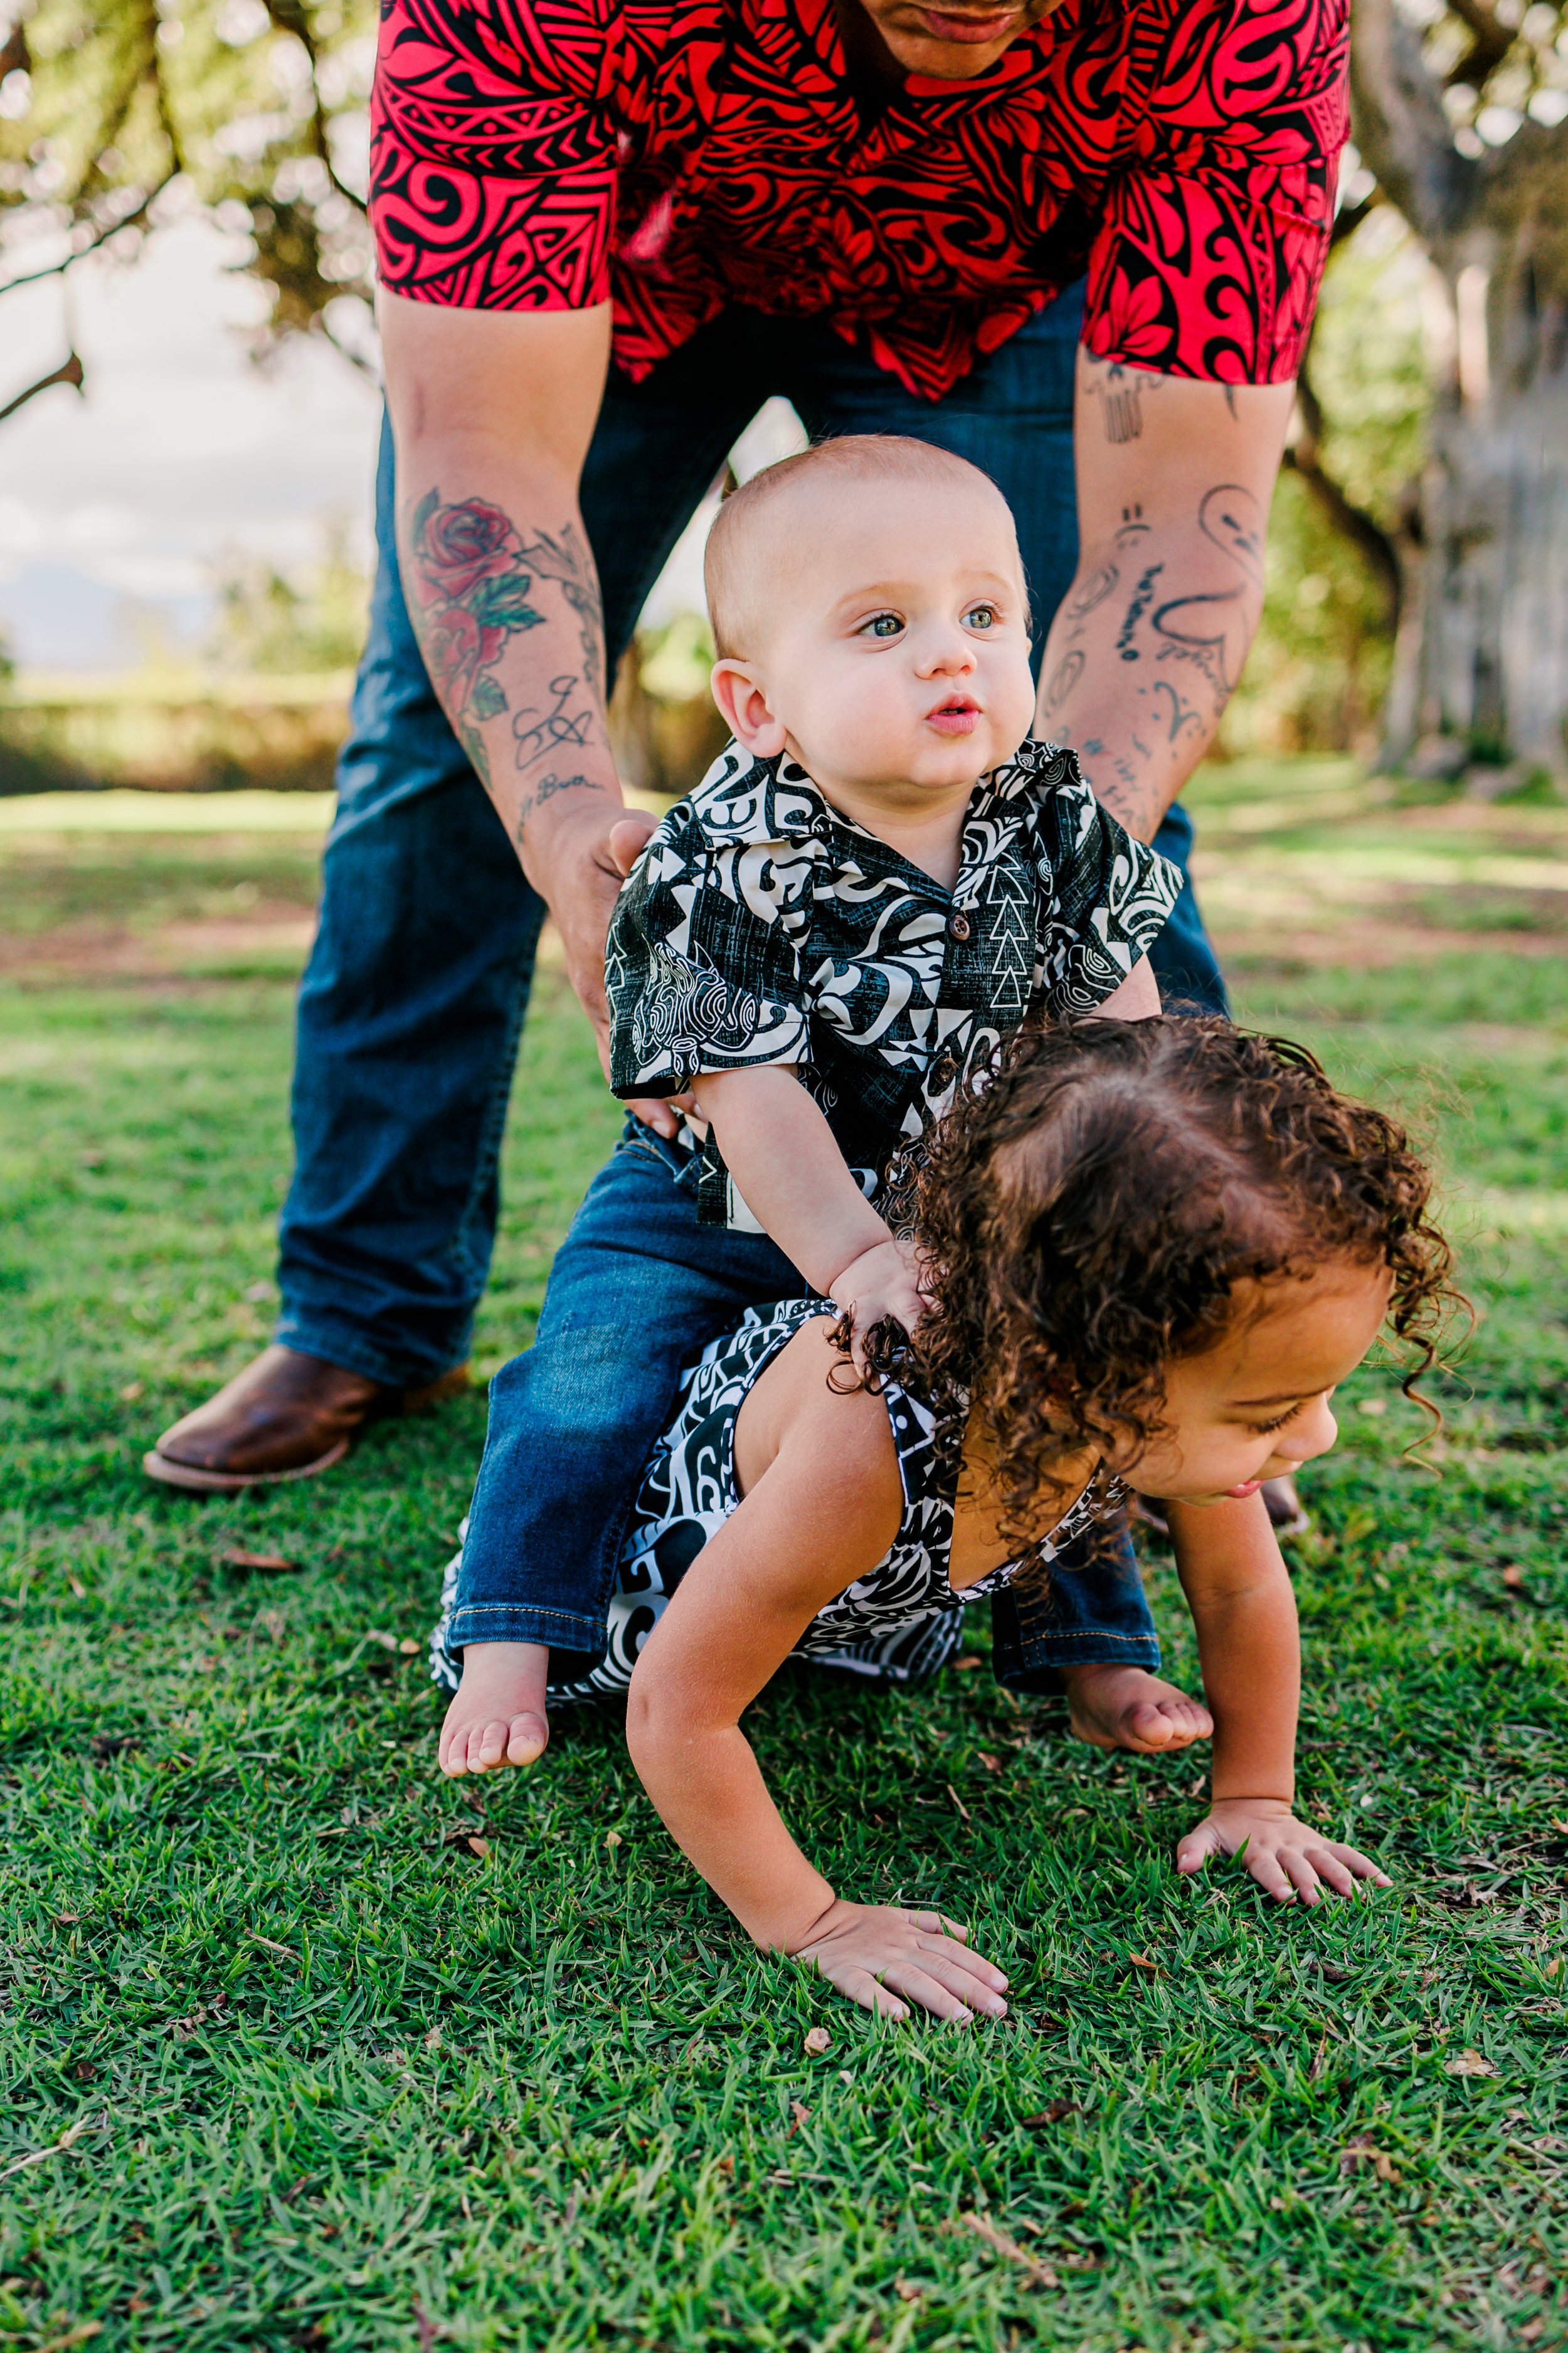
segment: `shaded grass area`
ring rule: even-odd
[[[1202,1765],[1109,1759],[1068,1744],[1055,1704],[1008,1700],[980,1662],[892,1698],[791,1674],[754,1711],[755,1739],[793,1825],[840,1886],[955,1911],[1014,1979],[1015,2017],[995,2031],[878,2026],[784,1963],[758,1958],[668,1847],[607,1718],[570,1721],[533,1777],[449,1787],[432,1772],[437,1703],[418,1651],[482,1438],[482,1401],[374,1430],[331,1481],[247,1500],[194,1503],[142,1481],[141,1448],[266,1335],[273,1222],[287,1169],[288,990],[260,982],[8,991],[0,1000],[0,1336],[7,1989],[3,2166],[76,2138],[0,2183],[0,2345],[138,2347],[995,2348],[1419,2348],[1564,2343],[1564,1963],[1568,1884],[1563,1560],[1568,1514],[1568,1237],[1508,1232],[1497,1202],[1568,1193],[1568,982],[1493,940],[1474,957],[1372,972],[1254,965],[1241,973],[1243,1014],[1307,1039],[1356,1082],[1418,1107],[1451,1174],[1481,1322],[1426,1470],[1403,1452],[1421,1425],[1382,1366],[1350,1385],[1341,1451],[1311,1475],[1315,1533],[1293,1549],[1309,1650],[1303,1802],[1384,1860],[1396,1885],[1371,1903],[1278,1914],[1234,1867],[1178,1884],[1169,1852],[1197,1808]],[[551,1250],[616,1128],[580,1017],[547,972],[514,1098],[503,1230],[476,1349],[488,1366],[527,1339]],[[1174,1670],[1194,1662],[1168,1563],[1148,1565]],[[238,1549],[298,1564],[271,1573],[226,1562]]]

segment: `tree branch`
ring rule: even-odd
[[[57,385],[68,385],[81,393],[84,389],[85,375],[81,360],[73,349],[63,363],[51,373],[35,382],[0,408],[0,424],[9,418],[38,395]]]
[[[1385,600],[1389,635],[1397,633],[1403,603],[1403,575],[1395,543],[1369,512],[1355,504],[1322,465],[1321,448],[1325,421],[1322,407],[1310,376],[1310,343],[1296,380],[1297,403],[1301,428],[1294,444],[1286,447],[1282,463],[1296,472],[1331,525],[1358,549],[1373,572]]]
[[[58,262],[21,275],[0,284],[0,299],[23,287],[63,273],[79,260],[100,248],[124,229],[143,225],[151,206],[177,174],[172,170],[156,186],[150,190],[134,210],[97,234],[86,244],[75,248]]]
[[[326,132],[326,119],[320,90],[318,73],[319,54],[314,33],[300,0],[265,0],[268,16],[275,27],[298,38],[306,54],[310,70],[312,94],[311,141],[314,153],[324,166],[331,187],[364,216],[367,210],[364,200],[341,180],[334,166]]]
[[[1462,81],[1479,89],[1509,53],[1517,37],[1517,27],[1503,25],[1483,0],[1446,0],[1449,12],[1460,20],[1472,36],[1471,47],[1445,77],[1447,86]]]
[[[1463,226],[1478,196],[1478,170],[1455,146],[1436,79],[1426,65],[1418,34],[1397,12],[1394,0],[1358,0],[1352,17],[1351,90],[1353,137],[1364,162],[1430,251],[1445,248]]]

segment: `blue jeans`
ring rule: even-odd
[[[280,1224],[280,1340],[391,1385],[432,1379],[465,1356],[494,1240],[500,1146],[543,909],[435,700],[404,603],[394,536],[392,445],[384,436],[376,499],[379,564],[370,632],[339,770],[339,809],[326,846],[321,920],[300,997],[293,1112],[298,1162]],[[904,431],[952,448],[989,471],[1014,507],[1036,611],[1037,649],[1077,564],[1071,397],[1082,292],[1075,289],[986,358],[940,404],[917,399],[826,327],[732,311],[711,323],[638,386],[613,373],[584,474],[582,508],[603,583],[609,661],[619,659],[652,582],[740,432],[771,395],[789,397],[810,432]],[[581,1550],[561,1479],[534,1469],[559,1458],[511,1417],[533,1413],[554,1351],[552,1302],[607,1289],[589,1325],[616,1327],[624,1354],[607,1362],[595,1445],[573,1475],[600,1494],[606,1532],[625,1507],[609,1490],[633,1481],[669,1409],[671,1383],[629,1458],[618,1451],[646,1421],[630,1393],[640,1385],[653,1293],[639,1286],[637,1323],[616,1301],[627,1255],[573,1229],[556,1261],[530,1382],[500,1375],[465,1559],[463,1600],[500,1595],[523,1573],[538,1610],[586,1618]],[[1152,956],[1166,992],[1224,1009],[1224,986],[1189,887]],[[658,1304],[689,1358],[698,1329],[688,1318],[693,1271],[672,1239]],[[795,1275],[758,1292],[736,1272],[721,1274],[699,1346],[750,1302],[799,1287]],[[1175,809],[1156,841],[1184,868],[1192,828]],[[562,1383],[580,1394],[581,1370],[560,1359]]]

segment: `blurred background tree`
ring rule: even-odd
[[[8,16],[0,8],[0,227],[5,234],[0,293],[66,271],[84,255],[108,248],[126,259],[160,221],[194,202],[249,245],[242,265],[272,296],[258,348],[295,332],[323,332],[357,365],[371,364],[370,246],[363,203],[375,14],[367,0],[10,0]],[[11,409],[58,381],[80,383],[80,363],[68,353],[64,369],[16,392]]]
[[[1552,0],[1354,0],[1354,134],[1323,301],[1273,519],[1270,586],[1260,640],[1226,726],[1231,750],[1352,749],[1453,774],[1477,762],[1562,775],[1568,762],[1568,18]],[[177,208],[198,205],[245,244],[241,264],[270,295],[257,354],[298,333],[325,334],[358,366],[374,368],[364,182],[374,16],[368,0],[0,0],[0,296],[100,249],[125,255]],[[322,646],[320,586],[251,568],[219,582],[218,649]],[[0,388],[0,417],[51,386],[81,383],[68,329],[60,365],[35,384]]]
[[[368,581],[351,552],[346,517],[329,519],[320,558],[294,577],[287,576],[266,560],[237,551],[219,566],[214,585],[216,608],[206,649],[213,665],[218,671],[303,677],[315,673],[353,671],[363,645],[368,612]]]

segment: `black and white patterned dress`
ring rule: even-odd
[[[905,1500],[899,1531],[885,1558],[818,1612],[792,1655],[877,1680],[906,1683],[933,1674],[960,1646],[963,1607],[1000,1590],[1026,1567],[1047,1561],[1122,1502],[1121,1482],[1098,1477],[1072,1505],[1048,1539],[955,1594],[948,1579],[962,1431],[942,1430],[928,1405],[890,1381],[883,1388]],[[682,1576],[739,1503],[733,1461],[734,1430],[741,1407],[764,1369],[810,1318],[839,1312],[818,1300],[799,1300],[750,1312],[738,1328],[712,1343],[686,1378],[675,1420],[649,1458],[632,1513],[608,1613],[608,1643],[601,1662],[584,1678],[549,1685],[552,1704],[624,1696],[641,1648]],[[446,1645],[445,1629],[456,1591],[458,1561],[447,1572],[442,1617],[432,1640],[435,1679],[455,1690],[461,1659]]]
[[[1165,923],[1183,885],[1180,871],[1129,835],[1086,786],[1072,751],[1026,740],[1014,758],[977,782],[965,816],[958,878],[952,891],[826,801],[808,774],[787,756],[759,761],[731,744],[695,790],[665,816],[621,890],[606,948],[606,990],[612,1018],[612,1087],[624,1097],[679,1095],[701,1073],[772,1064],[791,1065],[816,1101],[861,1188],[878,1206],[890,1161],[943,1114],[964,1082],[1037,1007],[1052,1015],[1092,1013],[1131,972]],[[698,1210],[702,1223],[751,1224],[710,1136],[702,1145]]]

